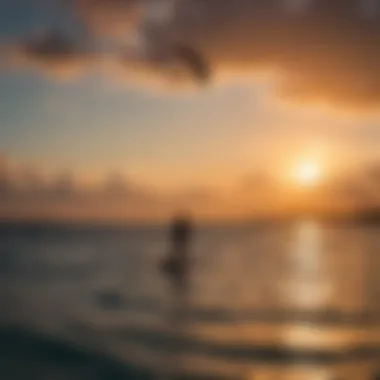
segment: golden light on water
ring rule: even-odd
[[[327,301],[332,290],[331,286],[326,273],[326,258],[324,254],[323,243],[323,234],[321,228],[318,224],[311,221],[303,221],[295,227],[295,231],[293,244],[291,255],[293,259],[294,271],[295,276],[292,297],[297,307],[315,308],[322,307]]]

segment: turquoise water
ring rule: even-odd
[[[86,375],[74,366],[69,375],[65,365],[52,366],[52,358],[42,353],[34,362],[30,353],[19,355],[30,365],[38,361],[41,371],[49,362],[50,373],[56,373],[58,379],[92,378],[101,379],[99,372],[93,369],[101,356],[133,370],[122,376],[170,377],[179,375],[191,378],[278,379],[331,379],[338,375],[345,379],[371,379],[375,372],[380,342],[380,332],[377,326],[379,305],[377,301],[380,243],[379,227],[344,225],[324,225],[308,221],[280,227],[210,227],[197,229],[192,249],[192,272],[189,295],[180,299],[173,296],[169,285],[157,267],[167,251],[166,231],[161,228],[41,228],[1,226],[0,231],[0,286],[1,320],[4,332],[0,332],[0,343],[12,341],[9,325],[96,355],[93,360],[86,359]],[[7,373],[20,368],[7,365]],[[2,366],[10,361],[0,360]]]

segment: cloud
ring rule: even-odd
[[[238,73],[244,70],[272,69],[277,75],[276,90],[281,95],[302,100],[326,100],[337,105],[364,106],[378,105],[380,90],[380,80],[377,69],[380,62],[378,43],[380,36],[380,29],[378,25],[378,18],[371,20],[364,17],[359,11],[358,2],[333,0],[317,0],[315,8],[301,14],[290,14],[277,8],[279,1],[240,0],[232,2],[219,2],[215,0],[197,2],[204,19],[202,25],[198,25],[189,35],[193,44],[198,45],[206,52],[209,60],[216,69],[230,71]],[[193,2],[189,0],[183,0],[183,7],[190,7]],[[182,18],[186,17],[184,8]]]
[[[128,32],[132,34],[142,16],[143,9],[141,0],[74,0],[74,9],[92,31],[101,36],[107,36],[121,40],[125,39]]]
[[[1,55],[10,67],[33,66],[53,74],[66,77],[80,74],[92,69],[101,69],[109,72],[116,71],[122,76],[152,77],[151,73],[160,73],[162,77],[176,83],[189,80],[201,83],[207,82],[212,73],[203,55],[196,48],[183,41],[174,41],[171,37],[170,19],[161,9],[171,8],[170,1],[114,0],[109,1],[95,0],[76,0],[73,9],[85,24],[87,28],[77,27],[78,33],[73,38],[72,34],[62,30],[48,30],[36,37],[19,40],[8,45],[2,47]],[[66,1],[67,6],[72,6],[73,2]],[[161,16],[157,18],[157,11]],[[157,8],[158,3],[162,4]]]
[[[171,189],[157,189],[140,183],[132,178],[125,177],[117,172],[107,174],[102,182],[94,183],[85,182],[82,176],[77,173],[66,171],[50,174],[32,166],[12,165],[3,163],[3,171],[6,175],[0,178],[0,218],[41,218],[48,219],[117,220],[166,219],[179,210],[187,210],[200,219],[216,219],[276,215],[296,209],[298,199],[303,193],[302,188],[291,189],[279,179],[274,178],[264,169],[248,174],[228,189],[223,186],[209,188],[201,187]],[[326,211],[375,208],[380,206],[379,190],[380,186],[379,163],[373,162],[327,179],[315,192],[311,203]]]
[[[313,0],[296,11],[284,8],[282,0],[237,0],[231,1],[209,0],[75,0],[73,10],[85,24],[92,37],[115,42],[113,53],[127,71],[142,67],[176,80],[192,78],[201,83],[207,82],[213,73],[217,79],[226,75],[236,76],[245,73],[257,73],[264,69],[273,72],[276,94],[301,101],[323,101],[337,106],[354,107],[378,107],[380,100],[380,77],[378,68],[380,64],[379,44],[380,40],[379,14],[370,9],[366,0]],[[37,63],[49,68],[76,68],[90,65],[94,60],[98,60],[98,55],[89,56],[88,52],[75,49],[65,39],[49,36],[37,42],[28,42],[21,50],[23,56],[31,63]],[[67,7],[74,3],[67,0]]]
[[[242,71],[254,72],[259,69],[272,69],[276,74],[276,91],[283,96],[311,101],[322,100],[341,106],[378,106],[380,98],[380,80],[378,72],[380,61],[379,47],[380,37],[380,30],[377,16],[372,19],[366,18],[360,10],[363,3],[359,1],[327,0],[318,0],[302,13],[285,12],[280,6],[280,0],[263,1],[259,0],[238,0],[232,1],[206,0],[179,0],[171,18],[165,25],[159,24],[155,27],[145,22],[145,34],[152,50],[157,49],[162,55],[168,43],[183,43],[194,47],[205,55],[204,61],[210,63],[216,73],[231,72],[239,75]],[[137,2],[126,1],[131,5]],[[149,33],[149,28],[155,32]]]
[[[357,209],[376,208],[380,206],[380,199],[379,194],[380,186],[379,163],[375,162],[361,165],[351,171],[338,174],[331,178],[325,183],[321,193],[322,198],[329,202],[330,205],[337,205],[343,208],[351,208],[353,207]]]
[[[61,33],[54,31],[47,31],[34,38],[29,38],[24,41],[20,41],[9,44],[2,47],[1,55],[4,57],[2,65],[11,68],[16,68],[33,67],[44,71],[59,78],[68,78],[75,77],[89,69],[93,64],[94,59],[87,53],[83,47],[78,45]]]
[[[169,209],[162,201],[163,197],[149,188],[126,180],[122,176],[115,174],[109,174],[103,182],[92,184],[86,184],[78,174],[70,171],[64,171],[56,173],[46,173],[35,167],[27,166],[17,166],[7,171],[8,175],[3,182],[0,175],[0,219],[13,218],[19,219],[72,220],[96,220],[100,221],[133,219],[131,220],[163,218]]]

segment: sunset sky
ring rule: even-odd
[[[152,9],[153,0],[95,1],[91,0],[0,0],[0,189],[8,189],[0,195],[0,217],[22,217],[141,218],[162,217],[177,208],[188,208],[205,217],[227,217],[263,213],[296,204],[300,191],[315,193],[309,202],[331,206],[339,198],[339,207],[346,207],[364,198],[374,203],[380,201],[374,194],[380,186],[380,96],[379,53],[380,31],[375,3],[370,1],[316,0],[297,8],[280,9],[280,0],[178,0],[173,7]],[[212,76],[207,86],[200,86],[187,66],[173,55],[170,44],[179,42],[195,46],[212,70]]]

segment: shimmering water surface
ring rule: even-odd
[[[199,376],[244,379],[336,379],[372,379],[375,374],[380,344],[380,331],[377,326],[379,304],[377,296],[380,261],[380,228],[371,226],[325,225],[310,221],[304,221],[281,227],[210,227],[197,229],[192,248],[192,264],[191,287],[186,299],[179,299],[171,294],[169,285],[158,269],[160,261],[167,251],[166,231],[162,228],[40,228],[1,226],[0,231],[0,296],[2,326],[11,325],[90,349],[126,364],[149,370],[156,377],[167,377],[177,373],[195,378]],[[84,378],[83,374],[61,374],[60,379]]]

